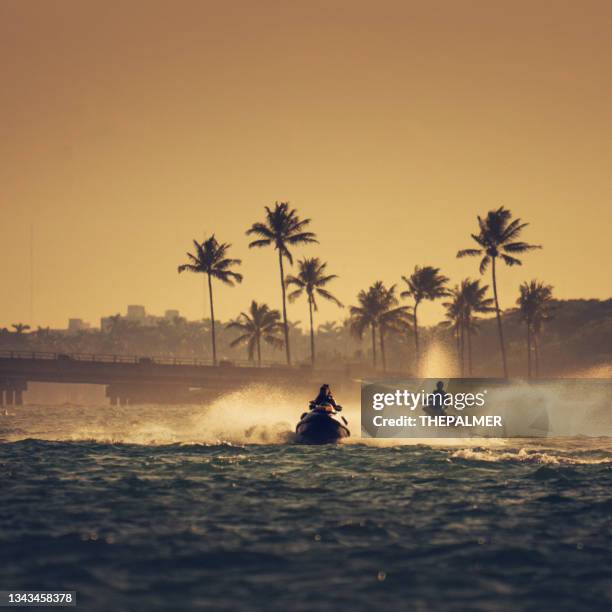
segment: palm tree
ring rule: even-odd
[[[541,284],[538,297],[533,329],[535,365],[535,377],[539,379],[540,371],[540,342],[543,323],[554,318],[552,300],[553,302],[552,291],[553,287],[550,285],[543,285]]]
[[[486,285],[480,286],[480,279],[472,280],[468,278],[462,281],[461,288],[462,297],[464,333],[467,340],[468,374],[472,375],[473,371],[472,364],[472,349],[471,338],[473,333],[477,330],[474,313],[482,314],[495,311],[493,305],[494,299],[485,297],[490,286]]]
[[[402,280],[407,284],[408,289],[404,291],[399,295],[403,298],[412,297],[414,300],[413,313],[415,346],[416,366],[417,374],[419,371],[420,352],[419,343],[417,310],[420,303],[424,300],[432,301],[445,296],[449,293],[445,286],[449,279],[440,274],[440,269],[430,266],[421,267],[415,266],[414,272],[408,277],[402,276]]]
[[[386,359],[384,339],[386,331],[404,329],[408,326],[408,308],[404,306],[397,306],[398,301],[395,292],[396,286],[394,285],[389,288],[385,288],[383,281],[376,281],[367,291],[361,290],[357,297],[359,305],[350,307],[351,321],[351,332],[361,339],[365,330],[370,326],[372,335],[372,344],[373,366],[376,367],[376,329],[378,329],[383,370],[386,370]]]
[[[452,300],[442,303],[446,310],[446,319],[441,325],[445,327],[452,327],[456,343],[457,357],[457,361],[460,366],[461,375],[463,376],[464,372],[463,320],[464,315],[463,296],[461,286],[457,285],[448,293]]]
[[[403,332],[409,329],[410,323],[410,315],[406,306],[397,306],[398,302],[395,292],[396,286],[394,285],[387,289],[382,283],[373,285],[377,288],[374,290],[380,294],[380,305],[378,319],[378,325],[380,346],[383,371],[386,371],[386,354],[384,341],[386,332],[391,331]]]
[[[457,348],[458,362],[460,366],[461,376],[465,375],[465,364],[467,352],[467,370],[470,376],[473,372],[472,363],[472,348],[471,337],[478,329],[474,313],[487,313],[493,311],[493,299],[486,297],[488,285],[481,286],[479,279],[473,280],[466,278],[460,284],[455,286],[449,293],[452,299],[442,304],[446,310],[446,320],[443,325],[453,327]]]
[[[32,339],[32,338],[25,333],[31,329],[30,325],[21,323],[17,323],[12,325],[14,331],[12,335],[14,336],[13,339],[15,345],[18,349],[22,349],[26,347]]]
[[[291,366],[291,356],[289,338],[289,330],[287,321],[285,281],[283,262],[284,257],[292,266],[293,258],[288,246],[317,242],[315,233],[303,230],[310,224],[310,219],[299,219],[296,209],[290,209],[287,202],[280,203],[276,201],[274,209],[265,206],[266,218],[264,222],[256,222],[247,230],[246,234],[258,236],[258,239],[251,242],[248,248],[268,246],[272,245],[278,252],[282,295],[283,323],[287,364]]]
[[[512,255],[526,252],[542,247],[517,240],[522,231],[527,227],[529,223],[522,223],[520,218],[511,221],[512,213],[502,206],[496,210],[489,211],[484,219],[478,216],[479,234],[471,234],[472,239],[478,244],[480,248],[459,250],[457,254],[458,259],[467,256],[482,256],[479,271],[483,274],[491,263],[493,289],[500,347],[504,377],[508,377],[507,363],[500,308],[498,296],[496,274],[496,261],[499,256],[507,266],[522,265],[521,261]]]
[[[326,275],[326,270],[327,264],[316,258],[308,258],[298,261],[299,273],[295,276],[291,275],[286,278],[286,287],[293,285],[297,288],[288,295],[290,303],[305,293],[308,301],[310,325],[310,337],[311,363],[314,367],[315,359],[315,347],[313,317],[313,312],[318,310],[316,299],[317,295],[327,300],[334,302],[338,307],[343,307],[342,303],[324,287],[338,275]]]
[[[14,333],[18,335],[19,336],[23,335],[24,333],[25,332],[31,329],[30,325],[21,323],[17,323],[12,325],[15,331]]]
[[[342,326],[338,325],[337,321],[330,320],[318,325],[317,329],[317,333],[321,335],[329,335],[333,337],[339,335],[342,331]]]
[[[241,274],[231,271],[231,267],[241,264],[241,260],[228,258],[227,253],[231,245],[227,243],[218,243],[214,234],[200,244],[194,239],[195,254],[187,253],[190,263],[178,266],[178,272],[189,271],[196,273],[202,273],[207,275],[211,317],[211,330],[213,365],[217,364],[214,306],[212,284],[213,278],[233,287],[234,282],[240,283],[244,279]]]
[[[280,330],[282,326],[280,322],[280,313],[276,310],[270,310],[266,304],[259,305],[254,299],[251,303],[248,314],[242,312],[238,318],[226,325],[226,329],[237,329],[242,332],[240,336],[233,340],[229,345],[233,347],[239,344],[247,343],[248,357],[252,362],[256,350],[258,367],[261,367],[261,340],[275,348],[282,348],[283,344],[283,340],[276,335]]]
[[[350,330],[353,335],[361,339],[366,329],[370,327],[371,331],[372,351],[372,359],[374,369],[377,365],[376,344],[376,331],[378,304],[377,297],[371,286],[368,290],[361,290],[357,296],[358,306],[350,306]]]
[[[525,282],[519,287],[520,293],[517,303],[522,320],[526,323],[527,341],[527,364],[528,378],[532,378],[532,351],[535,358],[535,377],[539,378],[539,338],[543,321],[552,319],[551,307],[553,287],[532,279],[529,283]]]

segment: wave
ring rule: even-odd
[[[570,455],[565,454],[561,454],[557,451],[523,447],[517,450],[503,451],[482,448],[474,449],[462,449],[452,452],[451,457],[457,459],[463,459],[471,461],[478,461],[491,463],[508,462],[514,462],[529,463],[547,465],[593,465],[612,464],[612,458],[608,457],[597,457],[583,456],[579,453]]]

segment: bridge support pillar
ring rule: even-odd
[[[4,379],[0,380],[0,406],[7,405],[11,405],[15,404],[20,406],[23,405],[23,392],[27,390],[28,385],[26,379],[16,378],[14,379]]]

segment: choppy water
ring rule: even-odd
[[[560,610],[609,609],[612,604],[612,439],[579,437],[531,442],[518,441],[433,447],[422,445],[369,446],[361,443],[318,448],[283,444],[284,418],[260,429],[231,414],[233,425],[216,423],[208,410],[189,408],[116,409],[68,406],[15,408],[0,420],[0,569],[0,589],[76,589],[81,610],[291,609],[310,610],[336,608],[358,610],[381,606],[406,609]],[[234,437],[233,443],[215,443],[217,434]]]

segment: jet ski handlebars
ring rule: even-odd
[[[317,404],[312,401],[308,403],[311,410],[315,410],[327,412],[338,412],[342,411],[342,406],[336,405],[335,407],[330,404]],[[333,410],[329,410],[330,407]]]

